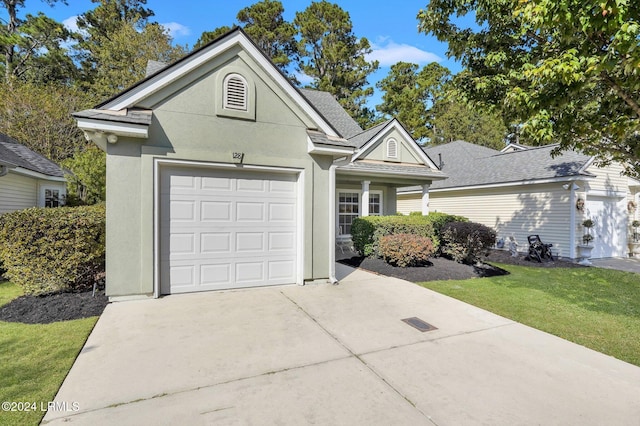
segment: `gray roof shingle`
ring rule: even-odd
[[[406,165],[382,163],[374,163],[363,161],[356,161],[346,165],[338,167],[338,170],[343,172],[360,173],[372,173],[386,175],[392,175],[402,177],[419,177],[426,178],[443,179],[447,176],[443,173],[425,166],[419,165],[412,166]]]
[[[591,176],[591,174],[582,171],[583,167],[589,163],[591,157],[574,151],[566,151],[555,158],[551,156],[551,152],[557,145],[550,145],[503,153],[499,151],[462,141],[457,141],[423,149],[429,156],[437,162],[441,156],[443,164],[442,171],[450,177],[446,181],[433,182],[432,189],[439,189],[491,184],[538,180],[576,176]]]
[[[64,177],[63,170],[56,164],[50,160],[28,148],[6,134],[0,133],[0,161],[14,166],[19,167],[40,173],[48,176],[57,177]]]
[[[361,133],[363,130],[358,124],[344,109],[330,93],[326,92],[308,89],[300,89],[301,94],[305,97],[338,133],[344,138],[348,139],[357,134]]]

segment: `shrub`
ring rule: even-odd
[[[452,222],[443,226],[441,234],[442,241],[440,249],[443,254],[451,256],[456,261],[460,263],[474,264],[478,261],[482,252],[486,255],[495,242],[496,232],[487,226],[473,222]]]
[[[21,286],[26,294],[42,294],[62,291],[79,290],[92,285],[98,274],[103,273],[105,264],[105,208],[103,204],[94,206],[50,208],[32,208],[0,215],[0,261],[6,269],[6,277],[16,284]]]
[[[381,237],[379,243],[379,250],[381,255],[386,262],[400,267],[415,266],[422,266],[435,251],[433,244],[430,238],[412,234],[395,234]]]
[[[435,248],[437,248],[440,240],[439,231],[444,224],[453,221],[466,221],[466,218],[440,213],[431,213],[425,216],[413,214],[406,216],[372,216],[356,218],[353,221],[351,231],[354,248],[364,256],[376,256],[380,255],[378,247],[380,238],[385,235],[402,234],[411,234],[418,235],[430,238]]]

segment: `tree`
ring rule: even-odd
[[[298,61],[299,70],[314,79],[310,87],[332,93],[349,114],[363,127],[367,127],[370,115],[364,108],[367,97],[373,95],[373,88],[368,86],[367,77],[379,67],[378,61],[368,62],[364,57],[372,51],[367,38],[357,39],[352,30],[352,24],[349,14],[337,5],[324,1],[312,2],[306,10],[297,13],[293,23],[299,34],[298,50],[300,57]]]
[[[434,106],[434,114],[432,130],[429,140],[431,145],[451,142],[457,140],[461,140],[499,150],[504,148],[507,134],[507,129],[503,122],[500,114],[495,112],[491,113],[486,113],[463,102],[453,100],[443,99]]]
[[[76,205],[81,204],[85,205],[95,204],[105,200],[106,190],[106,153],[93,145],[88,145],[83,149],[77,150],[73,157],[64,160],[61,164],[64,168],[70,171],[65,176],[67,180],[67,204]]]
[[[614,160],[626,163],[628,175],[640,177],[640,48],[640,2],[609,0],[586,2],[575,0],[433,0],[418,15],[420,30],[448,43],[448,55],[461,61],[468,71],[456,78],[456,87],[470,102],[494,105],[503,110],[506,120],[521,123],[523,135],[538,143],[560,142],[560,149],[577,149],[596,156],[602,166]],[[456,18],[473,12],[478,28],[463,28]]]
[[[288,67],[292,59],[296,57],[297,47],[295,38],[296,30],[294,26],[283,19],[284,8],[281,2],[276,0],[263,0],[239,11],[236,18],[242,28],[264,53],[290,78],[294,78],[289,72]],[[196,48],[201,47],[231,30],[230,26],[221,26],[210,32],[204,32],[196,44]]]
[[[232,30],[232,28],[228,26],[221,26],[209,32],[203,32],[200,37],[194,45],[194,50],[202,47],[225,34]]]
[[[237,18],[246,32],[258,46],[282,71],[286,72],[292,57],[295,57],[297,49],[295,38],[296,30],[294,26],[283,19],[284,7],[280,1],[268,0],[264,0],[243,9],[238,13]]]
[[[91,0],[95,3],[101,3],[94,10],[86,12],[78,18],[78,26],[87,36],[77,45],[78,57],[82,64],[83,75],[83,85],[100,97],[109,97],[145,77],[147,61],[171,62],[185,55],[185,50],[179,46],[173,47],[168,31],[157,23],[147,21],[154,14],[151,10],[143,7],[147,0]]]
[[[18,18],[18,9],[24,6],[25,0],[1,0],[0,7],[6,8],[8,15],[8,20],[5,25],[0,28],[0,50],[2,51],[4,60],[0,66],[3,72],[5,82],[9,83],[14,79],[34,81],[61,81],[68,82],[76,73],[76,68],[61,44],[71,39],[71,33],[61,24],[41,13],[34,16],[29,14],[23,19]],[[47,4],[52,5],[59,0],[44,0]]]
[[[418,65],[404,62],[400,62],[392,66],[388,75],[377,83],[376,87],[383,91],[382,104],[376,106],[377,110],[389,117],[395,117],[402,123],[415,140],[426,142],[433,132],[434,118],[432,107],[444,94],[444,85],[450,78],[450,70],[436,63],[431,63],[424,67],[418,72]]]
[[[70,86],[51,83],[45,84],[24,83],[10,85],[6,83],[0,85],[0,131],[16,139],[31,149],[56,162],[72,156],[77,149],[84,147],[87,143],[82,131],[80,131],[70,113],[88,108],[95,103],[85,92]]]

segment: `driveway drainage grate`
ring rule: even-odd
[[[400,320],[417,329],[422,332],[437,330],[437,327],[427,323],[424,321],[416,317],[413,317]]]

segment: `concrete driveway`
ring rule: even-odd
[[[338,265],[338,272],[343,278],[340,285],[290,286],[170,296],[161,299],[122,302],[108,305],[56,397],[56,411],[48,411],[43,424],[160,424],[406,425],[640,425],[640,368],[495,315],[401,280],[379,276]],[[438,329],[422,332],[400,320],[416,316]]]

